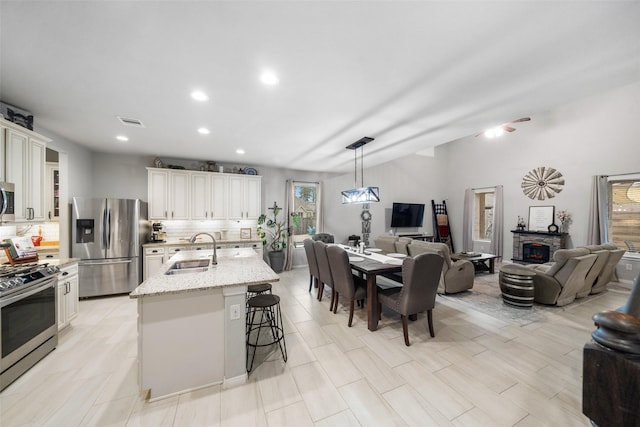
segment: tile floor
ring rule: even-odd
[[[545,320],[520,327],[481,313],[451,299],[437,298],[434,319],[436,338],[430,338],[423,315],[410,324],[411,347],[404,347],[400,320],[386,312],[376,333],[367,331],[364,311],[356,309],[353,327],[348,329],[346,308],[341,304],[337,316],[328,311],[329,299],[318,302],[308,291],[308,273],[305,268],[283,273],[273,291],[281,296],[289,358],[287,364],[281,362],[279,353],[264,355],[244,386],[223,390],[219,385],[151,403],[142,400],[137,389],[136,340],[136,302],[125,296],[80,301],[80,314],[61,335],[58,348],[0,394],[0,424],[4,426],[297,426],[384,426],[388,425],[445,426],[589,426],[588,420],[581,413],[582,348],[594,328],[591,316],[595,313],[624,305],[629,292],[617,289],[546,315]],[[497,280],[497,275],[479,275],[477,280]]]

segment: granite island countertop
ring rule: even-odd
[[[148,296],[155,296],[197,291],[229,286],[248,285],[279,281],[279,277],[256,253],[252,248],[229,248],[217,250],[218,263],[209,267],[208,271],[192,273],[169,275],[164,274],[174,262],[183,260],[206,259],[212,256],[213,250],[182,251],[173,256],[164,265],[161,273],[148,278],[130,294],[130,298],[140,298]]]

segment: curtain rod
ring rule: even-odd
[[[619,174],[607,175],[600,175],[598,176],[608,177],[606,178],[613,177],[623,176],[634,175],[640,175],[640,172],[634,172],[630,173]]]
[[[496,188],[499,186],[497,185],[493,186],[490,186],[474,188],[471,188],[471,190],[472,190],[476,191],[474,190],[489,189]]]

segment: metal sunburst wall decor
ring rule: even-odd
[[[534,200],[544,200],[548,198],[552,198],[561,191],[565,183],[563,176],[558,170],[550,167],[538,167],[528,172],[523,178],[521,186],[525,195]]]

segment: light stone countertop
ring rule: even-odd
[[[279,277],[256,253],[252,248],[229,248],[217,250],[218,263],[209,267],[209,271],[183,274],[168,275],[164,274],[173,263],[184,260],[206,259],[211,257],[213,250],[182,251],[170,258],[168,262],[164,264],[162,272],[147,279],[130,294],[130,298],[141,298],[147,296],[154,296],[170,294],[176,294],[229,286],[258,284],[279,281]]]
[[[42,264],[46,263],[53,266],[63,267],[70,264],[77,263],[81,260],[78,258],[67,258],[53,259],[49,259],[43,258],[45,259],[39,259],[38,264]]]
[[[214,243],[209,240],[202,239],[195,242],[196,243],[191,243],[187,240],[183,241],[179,241],[173,240],[165,242],[148,242],[141,245],[145,248],[150,247],[157,247],[180,246],[195,246],[210,245]],[[220,240],[216,241],[216,244],[221,244],[256,243],[262,243],[262,239],[251,238],[253,239],[242,239]]]

